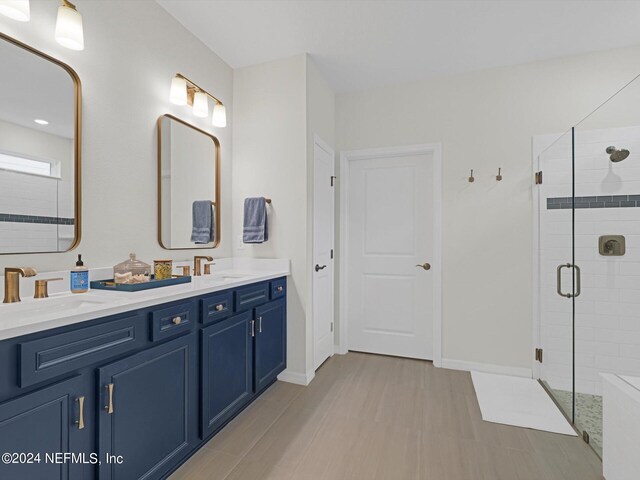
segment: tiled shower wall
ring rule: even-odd
[[[575,263],[581,268],[582,287],[580,296],[576,297],[575,340],[575,358],[576,392],[601,395],[600,373],[608,372],[640,376],[640,202],[640,127],[622,128],[576,132],[575,141],[576,158]],[[552,388],[571,390],[572,370],[572,301],[558,295],[556,291],[556,269],[559,264],[572,262],[571,232],[572,212],[568,199],[571,195],[571,137],[567,135],[540,156],[540,167],[543,171],[543,185],[537,187],[540,243],[540,282],[539,297],[540,339],[544,352],[541,377],[549,382]],[[598,251],[598,240],[601,235],[624,235],[626,239],[626,255],[617,257],[601,256]],[[605,151],[609,145],[630,149],[631,155],[622,163],[612,163]],[[572,278],[565,268],[562,283],[564,292],[570,291]],[[534,147],[549,143],[549,137],[536,137]]]
[[[2,208],[0,212],[0,250],[4,252],[46,252],[62,250],[66,250],[73,238],[74,226],[67,220],[61,220],[66,224],[59,224],[58,191],[60,180],[52,178],[9,171],[0,170],[0,204]],[[11,213],[11,217],[6,216]]]

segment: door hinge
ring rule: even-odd
[[[541,185],[543,182],[543,172],[541,171],[535,173],[535,184],[537,185]]]
[[[542,364],[543,361],[543,349],[541,348],[536,348],[535,351],[535,360]]]
[[[588,444],[590,443],[590,437],[587,431],[585,430],[583,430],[582,435],[583,441]]]
[[[330,254],[330,258],[333,259],[334,257],[334,251],[335,250],[331,249]]]
[[[330,180],[331,187],[334,187],[334,180],[338,177],[334,176],[332,176],[331,175]]]
[[[334,324],[335,323],[331,322],[331,332],[335,331],[334,330]]]

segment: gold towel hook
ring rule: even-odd
[[[473,183],[475,180],[473,172],[474,172],[472,168],[471,170],[470,177],[468,179],[469,183]]]
[[[501,174],[501,168],[499,168],[498,173],[496,177],[497,182],[498,181],[500,181],[504,178],[503,177]]]

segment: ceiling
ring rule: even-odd
[[[321,0],[155,0],[234,69],[307,52],[337,92],[344,92],[410,82],[427,78],[619,47],[640,43],[640,0]]]
[[[0,119],[32,129],[67,138],[73,138],[75,114],[74,83],[69,74],[61,67],[9,42],[0,40],[0,58],[2,58],[2,76],[0,92]],[[39,125],[33,121],[39,119],[49,121],[49,125]]]

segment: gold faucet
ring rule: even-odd
[[[194,276],[201,276],[202,274],[202,267],[201,260],[205,260],[211,262],[214,260],[211,256],[194,256]]]
[[[20,277],[31,277],[37,275],[36,269],[29,267],[22,268],[8,267],[4,271],[4,287],[5,295],[3,303],[15,303],[21,301],[19,293],[20,287]]]

